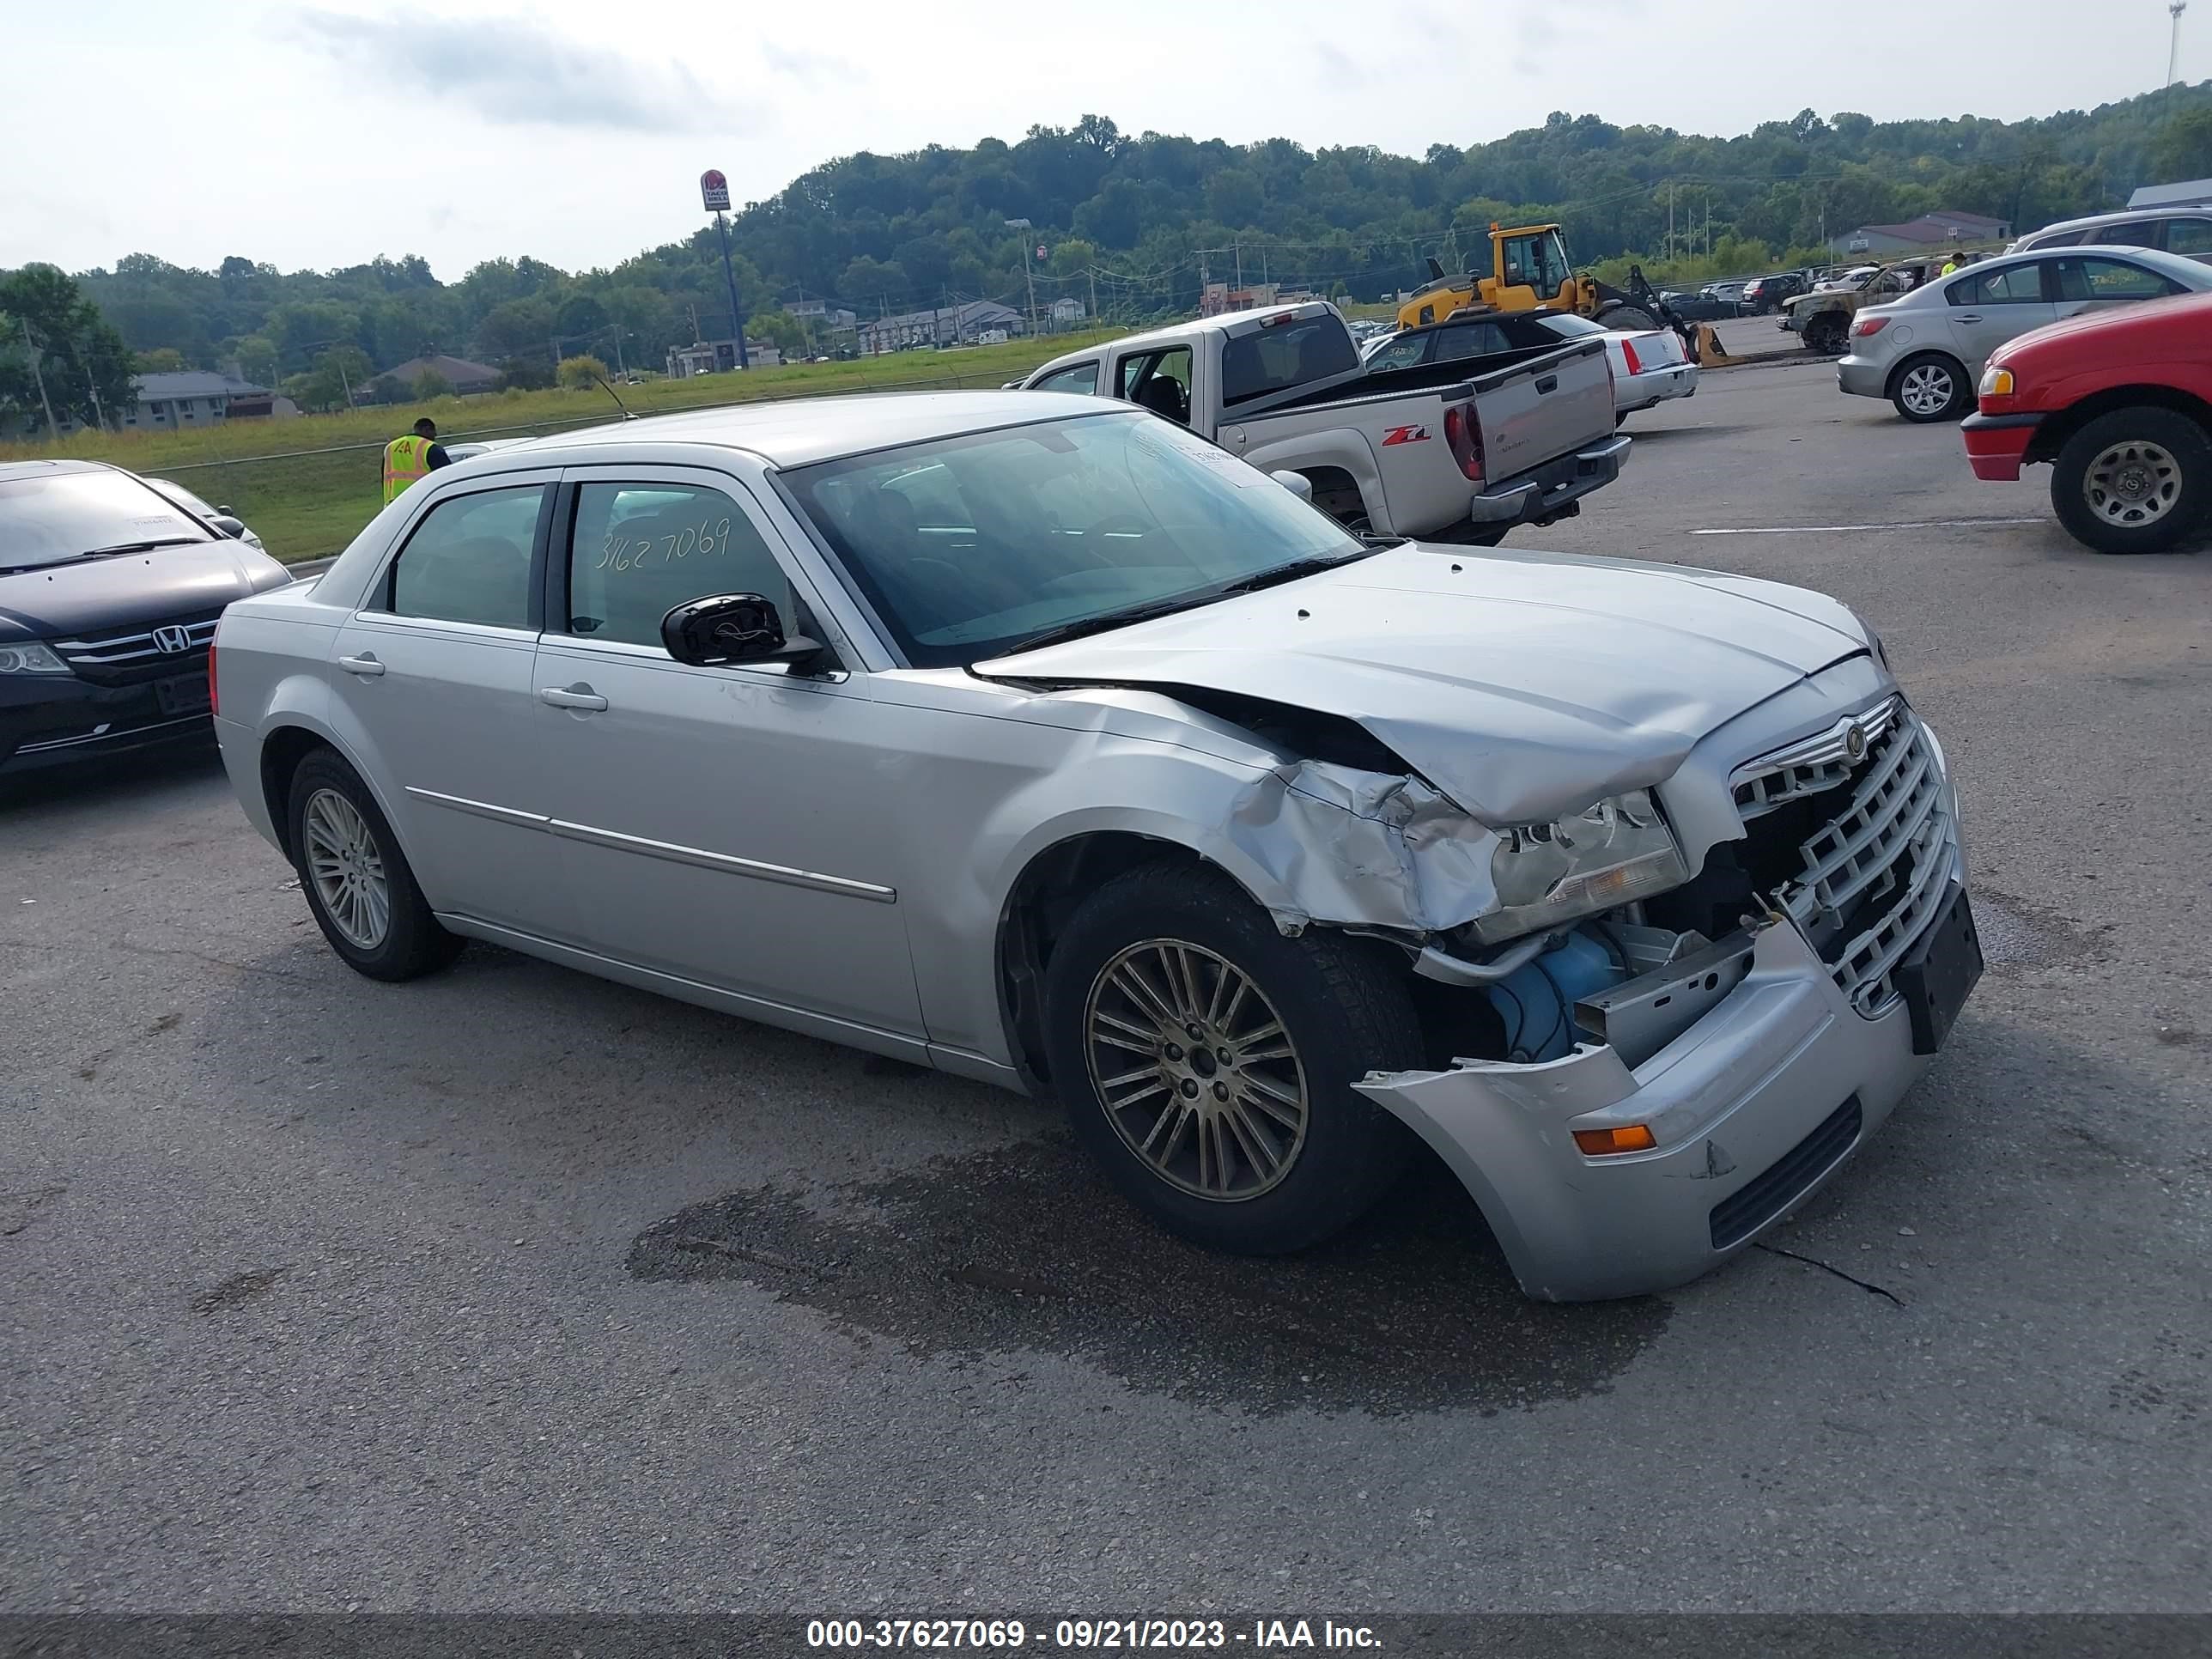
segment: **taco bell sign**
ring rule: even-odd
[[[701,174],[700,182],[704,209],[708,211],[726,211],[730,210],[731,201],[728,184],[725,174],[719,170],[710,169]]]

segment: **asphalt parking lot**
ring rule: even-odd
[[[1730,1269],[1663,1298],[1562,1309],[1521,1301],[1464,1196],[1431,1173],[1349,1239],[1291,1264],[1213,1259],[1151,1232],[1079,1164],[1050,1110],[476,946],[446,975],[396,988],[356,978],[325,949],[280,857],[250,834],[207,756],[8,788],[0,799],[0,1275],[6,1284],[0,1609],[757,1609],[790,1613],[1730,1609],[2203,1609],[2212,1605],[2212,1012],[2204,1007],[2212,558],[2098,559],[2057,530],[2039,469],[2018,485],[1978,484],[1950,428],[1911,428],[1808,362],[1711,374],[1695,399],[1632,419],[1633,464],[1579,519],[1511,544],[1607,552],[1802,582],[1839,593],[1872,620],[1956,772],[1991,967],[1935,1070],[1851,1170]]]

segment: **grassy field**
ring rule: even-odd
[[[70,456],[110,461],[141,472],[173,477],[210,501],[233,508],[286,562],[339,552],[380,505],[381,446],[427,412],[446,441],[526,436],[619,417],[609,394],[595,386],[587,392],[518,392],[273,422],[251,422],[178,432],[78,434],[58,444],[0,444],[0,460]],[[637,415],[767,399],[892,389],[988,389],[1019,376],[1048,358],[1108,336],[1064,333],[1037,340],[940,352],[915,351],[846,362],[782,367],[620,387],[623,401]]]

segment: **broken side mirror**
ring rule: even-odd
[[[775,605],[763,595],[750,592],[708,596],[674,607],[662,618],[662,642],[674,659],[691,665],[714,666],[783,661],[802,671],[811,668],[825,652],[822,643],[802,635],[787,635]]]
[[[1285,470],[1271,471],[1270,477],[1278,483],[1310,504],[1313,499],[1313,487],[1310,479],[1300,473]]]

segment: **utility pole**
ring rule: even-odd
[[[1087,270],[1090,295],[1091,320],[1096,323],[1098,315],[1096,282],[1096,272],[1095,266]]]
[[[744,317],[739,307],[732,264],[725,216],[718,210],[714,216],[736,345],[737,366],[741,371],[750,368],[745,341]]]
[[[95,422],[100,431],[106,432],[104,412],[99,395],[96,379],[88,359],[84,365],[87,376],[88,386],[95,415]]]
[[[1030,337],[1037,335],[1037,319],[1029,235],[1033,228],[1031,219],[1025,217],[1008,218],[1004,221],[1006,227],[1018,229],[1023,234],[1023,252],[1025,283],[1028,298],[1029,327]]]
[[[2186,9],[2187,0],[2170,0],[2167,8],[2172,21],[2169,59],[2166,84],[2170,86],[2178,80],[2179,33],[2182,15]]]
[[[1675,182],[1670,178],[1669,185],[1668,217],[1667,237],[1667,256],[1671,261],[1675,240],[1674,218],[1675,199]]]
[[[1244,286],[1242,273],[1241,252],[1241,238],[1233,243],[1233,251],[1235,261],[1236,288],[1242,292]]]
[[[59,441],[58,428],[44,383],[40,352],[33,341],[27,318],[20,319],[26,349],[28,353],[41,403],[49,428],[50,438]]]

